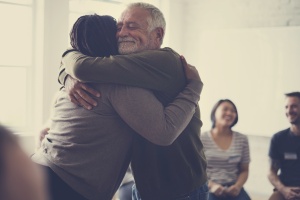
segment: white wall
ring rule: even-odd
[[[204,87],[200,101],[201,114],[204,123],[203,130],[209,129],[211,125],[209,118],[212,106],[221,98],[230,98],[236,103],[239,111],[240,120],[235,129],[247,134],[251,134],[249,138],[251,158],[249,178],[245,187],[252,194],[262,194],[262,199],[266,199],[273,189],[267,178],[268,168],[268,151],[270,138],[273,133],[289,126],[285,118],[284,109],[284,92],[300,91],[300,58],[297,54],[300,50],[300,5],[300,0],[228,0],[224,1],[214,0],[185,0],[184,13],[182,28],[181,50],[189,62],[197,67],[204,82]]]
[[[50,115],[50,106],[53,100],[53,96],[59,90],[59,85],[57,80],[58,76],[58,71],[60,64],[61,56],[63,52],[67,49],[68,45],[68,22],[69,16],[68,9],[69,4],[68,0],[53,0],[49,1],[45,1],[44,11],[45,15],[44,20],[44,47],[42,51],[44,59],[43,62],[43,85],[42,92],[43,100],[42,114],[43,112],[42,118],[44,122],[47,120]]]
[[[300,40],[298,39],[300,34],[300,27],[278,27],[274,28],[231,29],[203,31],[200,36],[201,39],[198,53],[200,58],[198,62],[199,66],[205,86],[202,94],[201,105],[203,109],[204,130],[210,127],[209,114],[213,105],[218,99],[225,98],[230,98],[236,103],[239,113],[239,122],[235,128],[247,134],[270,136],[276,132],[289,126],[285,118],[284,109],[284,94],[293,91],[298,91],[300,88],[299,70],[300,60],[297,52],[300,52]]]
[[[68,30],[69,4],[68,0],[37,0],[35,10],[36,10],[35,19],[36,30],[34,31],[35,47],[34,51],[35,57],[34,62],[35,67],[34,70],[35,82],[34,89],[35,95],[33,104],[35,108],[33,116],[34,118],[34,127],[32,128],[34,133],[23,134],[20,138],[24,149],[30,154],[34,152],[35,145],[34,138],[43,125],[48,119],[50,115],[50,107],[52,103],[54,95],[60,87],[57,80],[61,56],[63,51],[67,49],[68,45]]]
[[[209,118],[212,106],[221,98],[230,98],[236,103],[239,111],[240,120],[235,129],[247,134],[271,136],[273,133],[289,126],[284,117],[284,92],[299,91],[300,80],[298,76],[300,72],[300,59],[297,55],[300,49],[299,29],[300,21],[300,12],[299,1],[291,0],[268,0],[264,1],[256,0],[230,0],[221,2],[217,0],[190,0],[186,2],[182,43],[182,50],[188,61],[197,67],[204,82],[204,87],[200,103],[204,125],[203,130],[209,129],[211,124]]]

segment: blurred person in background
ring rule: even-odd
[[[36,164],[32,162],[25,152],[23,150],[19,144],[16,136],[9,130],[5,126],[0,125],[0,200],[47,200],[47,196],[44,178],[42,171]]]
[[[250,200],[250,198],[244,189],[243,186],[246,182],[248,178],[250,157],[248,140],[247,136],[232,130],[232,128],[238,121],[238,113],[235,105],[230,99],[222,99],[217,102],[213,108],[211,114],[212,128],[210,131],[204,132],[201,136],[207,161],[207,171],[209,182],[208,181],[209,191],[209,200]]]
[[[269,200],[300,200],[300,92],[292,92],[285,95],[286,96],[285,113],[288,120],[291,125],[288,129],[283,130],[273,135],[271,140],[269,152],[270,164],[270,170],[268,178],[271,183],[275,188]]]

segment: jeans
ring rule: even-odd
[[[119,189],[118,193],[119,197],[120,200],[132,200],[132,186],[134,185],[134,181],[131,181],[127,183],[122,185]]]
[[[49,195],[50,195],[49,200],[86,200],[86,199],[74,190],[57,175],[48,167],[42,166],[40,166],[43,170],[45,174],[47,177],[47,183]]]
[[[174,199],[175,200],[208,200],[208,187],[206,182],[204,185],[188,194],[182,196]],[[142,200],[135,186],[136,185],[133,185],[132,190],[132,200]]]
[[[234,197],[218,197],[211,193],[209,193],[209,197],[208,200],[251,200],[250,198],[244,189],[245,188],[242,188],[238,196]]]

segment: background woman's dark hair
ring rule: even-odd
[[[86,55],[96,57],[101,57],[118,54],[118,49],[116,35],[117,30],[116,21],[113,17],[109,16],[102,16],[96,14],[92,15],[85,15],[78,18],[74,24],[72,29],[70,33],[70,42],[72,47],[77,50]]]
[[[211,112],[211,116],[212,128],[216,127],[215,126],[216,121],[215,117],[215,113],[217,109],[223,102],[227,102],[233,105],[234,108],[236,112],[236,118],[235,120],[230,127],[230,128],[234,126],[238,121],[238,113],[237,109],[235,105],[231,100],[227,99],[222,99],[218,101],[214,106]]]

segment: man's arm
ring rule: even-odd
[[[271,158],[270,159],[270,169],[269,174],[268,176],[269,180],[274,187],[287,199],[292,199],[296,197],[300,197],[300,195],[295,192],[293,187],[288,187],[283,184],[280,180],[277,174],[279,169],[280,169],[280,162],[279,160],[275,160]]]
[[[164,108],[162,104],[158,101],[152,92],[141,88],[134,88],[126,86],[114,86],[117,88],[112,96],[111,102],[115,109],[124,121],[134,130],[152,143],[159,145],[171,145],[189,123],[194,113],[199,100],[203,85],[196,69],[192,66],[187,64],[183,57],[183,61],[186,77],[188,80],[188,84],[185,88],[174,100],[174,101]]]
[[[279,160],[275,160],[271,158],[270,159],[270,167],[269,174],[268,176],[269,180],[274,187],[278,190],[279,190],[285,186],[281,183],[281,182],[278,176],[278,174],[277,174],[280,168],[280,164]]]
[[[181,93],[176,97],[174,101],[164,108],[162,104],[158,101],[152,92],[148,90],[140,88],[121,85],[116,85],[114,90],[111,95],[110,102],[116,111],[125,122],[127,124],[136,132],[154,144],[164,146],[172,144],[176,138],[180,135],[191,120],[200,97],[200,93],[202,89],[202,82],[198,81],[191,81]]]

